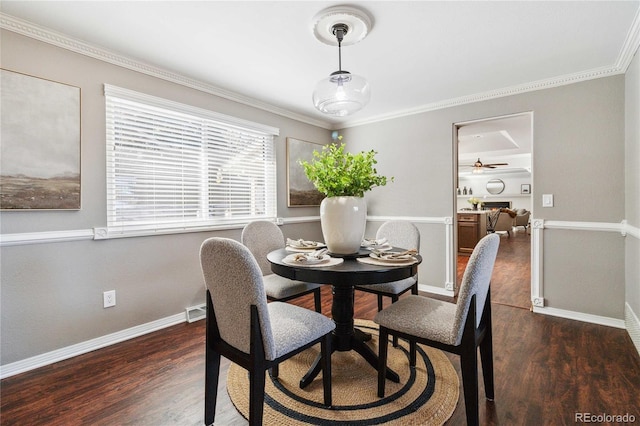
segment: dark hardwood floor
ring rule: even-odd
[[[492,302],[505,305],[527,309],[531,308],[531,235],[519,226],[516,231],[512,231],[510,238],[506,233],[501,235],[501,240],[499,250],[494,267],[494,273],[491,285]],[[458,284],[461,283],[461,278],[470,256],[459,255],[457,269]]]
[[[574,424],[576,413],[620,415],[631,414],[640,423],[640,358],[625,330],[535,314],[510,302],[498,302],[500,282],[526,287],[528,300],[529,283],[521,281],[518,270],[522,267],[515,250],[510,262],[506,257],[496,263],[492,288],[493,306],[494,358],[496,397],[494,402],[485,402],[481,386],[480,416],[483,425],[547,425]],[[179,325],[3,380],[0,384],[0,425],[203,425],[204,367],[204,320],[195,323]],[[221,379],[216,424],[227,426],[248,424],[236,411],[226,394],[225,382]],[[371,320],[376,313],[375,295],[356,292],[356,317]],[[456,410],[447,425],[465,425],[464,402],[459,399]],[[323,288],[323,312],[329,315],[331,299],[330,287]],[[506,253],[517,238],[507,242],[503,236],[500,251]],[[313,308],[311,296],[297,302],[302,306]],[[458,357],[450,356],[451,361],[460,375]],[[224,378],[229,365],[226,361],[221,368]],[[505,287],[504,294],[513,292]]]

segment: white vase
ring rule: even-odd
[[[347,196],[341,196],[339,197],[330,197],[326,198],[321,202],[320,209],[321,226],[325,242],[330,253],[345,255],[357,253],[361,245],[365,230],[367,210],[365,199],[361,197]]]

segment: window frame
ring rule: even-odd
[[[277,220],[277,184],[276,139],[280,132],[277,128],[222,114],[201,108],[106,84],[104,85],[105,105],[107,212],[107,225],[103,232],[104,238],[166,234],[238,228],[253,220]],[[243,148],[239,141],[244,138],[263,152],[264,158],[259,154],[254,157],[258,162],[264,186],[260,191],[259,203],[264,204],[264,214],[257,214],[249,213],[240,216],[222,217],[215,217],[212,211],[211,194],[215,187],[211,179],[211,173],[205,166],[199,173],[198,198],[201,198],[199,213],[200,219],[188,218],[180,220],[174,217],[170,220],[151,220],[149,224],[139,220],[126,221],[119,224],[116,220],[116,204],[118,192],[117,176],[115,163],[116,154],[114,150],[123,139],[118,139],[115,135],[114,117],[110,115],[115,107],[114,102],[131,102],[155,109],[160,115],[164,110],[168,121],[170,116],[176,114],[199,123],[201,135],[199,160],[204,164],[213,159],[219,162],[220,151],[211,149],[212,139],[207,135],[212,128],[225,130],[225,134],[221,139],[217,137],[215,142],[222,141],[231,145],[234,140],[237,147]],[[239,135],[236,140],[228,136],[231,130]],[[185,212],[184,204],[177,203],[179,211]],[[238,152],[234,152],[229,158],[237,158]],[[251,196],[249,206],[257,199]],[[232,190],[244,190],[244,186]],[[120,121],[121,127],[127,121]],[[148,199],[154,199],[155,194]],[[238,173],[237,169],[231,169]]]

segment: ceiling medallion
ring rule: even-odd
[[[365,38],[371,29],[372,21],[369,15],[356,8],[345,6],[339,6],[325,9],[314,17],[313,32],[318,40],[329,45],[338,46],[338,70],[331,73],[329,77],[318,82],[312,96],[314,106],[323,113],[338,116],[345,116],[361,110],[370,101],[370,88],[366,79],[342,69],[341,50],[342,45],[351,45],[357,43]]]

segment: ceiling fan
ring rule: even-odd
[[[479,157],[478,160],[474,163],[470,165],[466,165],[464,166],[473,167],[475,171],[476,170],[480,170],[484,168],[488,168],[493,169],[497,167],[498,166],[505,166],[509,164],[507,163],[496,163],[484,164],[480,161]]]

